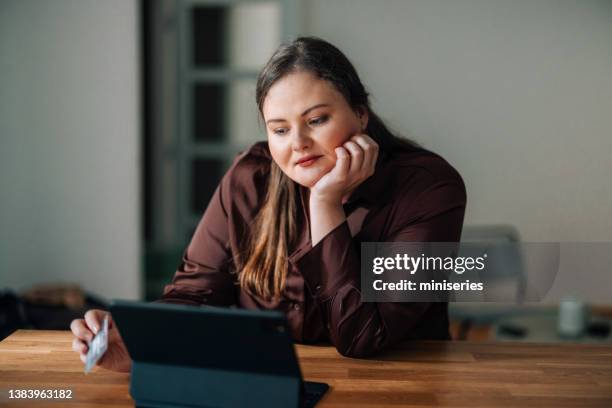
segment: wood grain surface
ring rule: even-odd
[[[461,407],[612,407],[612,345],[568,345],[463,342],[413,342],[403,344],[384,354],[372,359],[351,359],[340,356],[332,347],[297,345],[297,351],[305,380],[329,382],[331,389],[318,406],[323,407],[427,407],[436,406]],[[71,348],[71,334],[67,331],[32,331],[20,330],[0,343],[0,407],[132,407],[133,402],[129,395],[129,374],[111,372],[97,367],[89,374],[83,374],[83,365]],[[70,389],[74,392],[72,400],[8,400],[8,389]]]

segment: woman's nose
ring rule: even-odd
[[[300,151],[309,148],[312,144],[312,140],[305,130],[297,129],[292,136],[292,148],[297,151]]]

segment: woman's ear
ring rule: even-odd
[[[369,114],[368,109],[364,106],[358,106],[356,110],[356,112],[360,121],[361,125],[361,132],[365,132],[365,130],[367,127],[368,122],[369,118]]]

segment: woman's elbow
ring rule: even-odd
[[[338,353],[345,357],[352,358],[363,358],[367,357],[373,353],[371,353],[364,349],[360,349],[356,348],[354,349],[348,348],[344,348],[336,346],[336,351],[337,349]]]
[[[353,338],[349,338],[344,341],[340,340],[334,342],[334,345],[339,354],[345,357],[354,358],[365,358],[377,353],[383,348],[379,342],[374,339],[361,339],[355,342]]]

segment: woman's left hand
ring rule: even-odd
[[[343,145],[336,148],[335,151],[337,158],[336,163],[333,169],[318,180],[316,184],[310,189],[310,200],[314,200],[331,204],[341,204],[343,197],[354,189],[374,173],[379,149],[378,144],[366,134],[356,134],[346,141]]]

